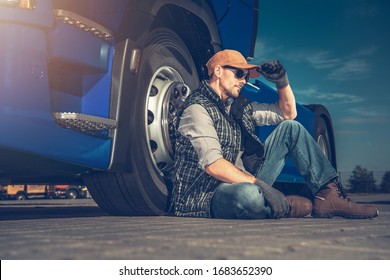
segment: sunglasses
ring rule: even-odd
[[[237,79],[240,79],[245,78],[245,81],[248,82],[250,78],[250,76],[248,72],[247,75],[243,69],[242,69],[226,65],[228,66],[222,66],[222,68],[231,70],[234,74]]]

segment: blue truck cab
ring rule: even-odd
[[[174,124],[177,111],[187,96],[207,74],[205,63],[217,51],[228,48],[238,50],[249,59],[253,57],[257,33],[259,4],[257,0],[233,0],[229,1],[209,0],[153,0],[147,1],[125,0],[0,0],[0,184],[86,184],[92,196],[99,206],[114,215],[163,215],[169,195],[173,163]],[[321,105],[303,109],[310,115],[308,125],[314,137],[323,139],[324,151],[333,156],[333,138],[330,117]],[[262,97],[276,95],[275,91],[256,81],[253,86],[247,86],[245,92],[258,102],[269,102]],[[281,181],[291,182],[300,176],[292,171],[293,180],[288,176]],[[317,132],[320,124],[325,132]],[[317,123],[322,118],[323,124]]]

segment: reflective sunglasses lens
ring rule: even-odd
[[[238,79],[245,78],[246,82],[248,82],[250,78],[249,73],[247,74],[244,73],[246,72],[242,69],[237,69],[235,75]]]
[[[237,68],[230,66],[223,66],[223,68],[226,68],[232,70],[236,78],[239,79],[245,78],[246,82],[248,82],[250,78],[249,72],[248,74],[245,74],[245,71],[243,69]]]
[[[244,70],[240,69],[237,69],[235,73],[236,77],[239,79],[243,78],[245,75],[245,74]]]

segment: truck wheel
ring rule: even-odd
[[[68,190],[66,194],[66,198],[69,199],[75,199],[79,197],[77,196],[79,196],[77,191],[75,190]]]
[[[27,199],[27,195],[23,193],[17,193],[15,196],[15,200],[26,200]]]
[[[314,104],[312,105],[305,105],[308,109],[315,113],[315,138],[317,143],[320,147],[324,154],[332,164],[335,169],[337,170],[336,154],[335,145],[333,126],[331,120],[330,114],[325,107],[321,105]]]
[[[132,168],[131,172],[105,173],[87,175],[85,182],[92,196],[98,205],[110,213],[116,215],[161,215],[165,214],[170,189],[173,166],[173,150],[176,113],[191,90],[196,87],[199,81],[194,62],[186,46],[177,34],[166,28],[158,28],[151,32],[147,40],[146,46],[143,50],[140,62],[138,88],[133,92],[127,92],[133,95],[132,102],[128,106],[131,118],[127,120],[119,120],[119,123],[129,123],[131,132],[129,147],[129,161]]]

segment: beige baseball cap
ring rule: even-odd
[[[260,66],[246,63],[248,62],[241,53],[237,51],[227,49],[222,51],[217,52],[214,56],[212,56],[206,64],[208,71],[208,75],[210,76],[214,73],[214,69],[217,65],[224,66],[230,66],[242,69],[249,69],[249,74],[251,78],[255,78],[261,75],[255,68],[260,68]]]

